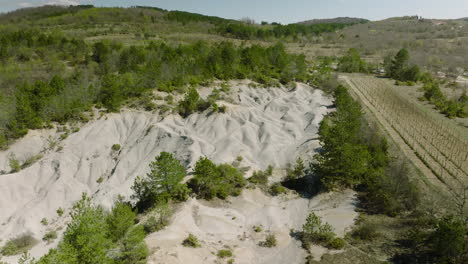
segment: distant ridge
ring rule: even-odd
[[[322,19],[315,19],[299,22],[297,24],[309,25],[314,24],[325,24],[329,23],[346,24],[353,24],[351,23],[360,24],[369,22],[369,20],[361,18],[345,17],[336,17],[338,18]]]

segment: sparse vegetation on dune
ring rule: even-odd
[[[41,227],[40,243],[29,233],[3,241],[1,256],[21,255],[20,264],[97,264],[144,264],[151,253],[144,239],[149,233],[162,232],[169,225],[174,209],[191,197],[190,203],[205,200],[190,212],[196,224],[205,220],[198,211],[210,212],[212,205],[235,203],[246,186],[274,201],[287,200],[296,194],[303,199],[321,192],[331,192],[352,189],[357,193],[359,216],[352,231],[343,236],[314,211],[309,213],[300,231],[291,230],[291,236],[301,240],[304,249],[309,250],[313,244],[344,252],[323,256],[321,263],[375,263],[384,258],[396,263],[421,263],[454,264],[467,262],[468,142],[465,134],[445,117],[436,118],[400,94],[396,88],[421,89],[423,94],[419,99],[428,102],[448,118],[464,118],[468,116],[468,97],[454,80],[468,71],[466,64],[468,21],[454,20],[435,26],[434,21],[415,17],[396,18],[373,22],[361,19],[341,18],[285,25],[265,22],[257,24],[249,18],[240,21],[179,11],[139,6],[128,8],[99,8],[89,5],[67,7],[51,6],[24,9],[0,15],[0,150],[7,150],[10,145],[33,129],[57,127],[57,138],[69,140],[80,128],[65,124],[71,121],[88,122],[96,113],[118,112],[127,107],[163,114],[178,114],[188,122],[203,115],[189,117],[198,112],[222,121],[234,111],[238,87],[230,88],[227,80],[253,80],[249,87],[282,87],[290,93],[302,94],[301,82],[318,87],[334,98],[334,102],[320,124],[317,137],[321,145],[313,157],[299,158],[292,164],[275,170],[270,166],[264,171],[254,171],[248,180],[243,175],[251,167],[240,167],[256,158],[245,150],[230,164],[217,164],[202,155],[211,151],[200,143],[199,159],[190,169],[186,157],[177,152],[160,152],[149,165],[149,172],[133,181],[131,203],[119,196],[109,211],[96,204],[86,194],[70,209],[70,220],[62,236],[56,225],[67,218],[61,204],[52,209],[58,214],[33,222]],[[212,257],[218,262],[234,263],[234,252],[242,252],[231,245],[218,249],[199,232],[185,230],[177,244],[189,252],[209,244]],[[65,148],[50,136],[47,148],[36,155],[10,154],[1,173],[22,173],[42,158],[49,163],[48,152],[61,151]],[[267,225],[250,222],[247,231],[257,239],[255,250],[280,252],[285,244],[279,232],[272,233]],[[49,244],[60,237],[58,246],[36,261],[26,251],[38,243]],[[104,147],[114,160],[132,150],[120,137]],[[98,196],[108,182],[121,180],[102,174],[91,180]],[[242,217],[230,211],[220,218],[224,225],[238,225]],[[411,156],[385,137],[394,133],[410,150]],[[223,83],[207,96],[203,87],[214,83]],[[398,87],[390,85],[387,80],[366,76],[371,73],[392,79]],[[338,84],[336,76],[339,71],[350,88]],[[287,114],[295,107],[287,97]],[[278,107],[273,100],[262,111]],[[453,95],[447,96],[446,87],[453,87]],[[269,210],[278,204],[261,203]],[[443,207],[430,202],[443,199]],[[251,97],[258,101],[254,94],[260,90],[251,89]],[[146,129],[145,138],[151,131],[152,125]],[[283,110],[281,119],[289,119]],[[380,124],[373,126],[373,116]],[[308,263],[317,263],[309,256]],[[263,141],[263,136],[253,140]]]

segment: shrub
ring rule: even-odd
[[[48,226],[48,222],[47,218],[42,218],[41,220],[41,224],[46,226],[47,224]]]
[[[16,157],[17,156],[13,153],[12,153],[10,154],[9,155],[9,165],[11,169],[11,173],[15,173],[20,171],[21,170],[21,166],[20,163]]]
[[[232,251],[228,249],[222,249],[217,252],[217,256],[221,258],[225,258],[232,257],[233,255]]]
[[[121,145],[119,144],[114,144],[114,146],[113,144],[111,148],[112,150],[113,151],[119,151],[121,149]]]
[[[4,150],[6,147],[8,143],[8,142],[4,134],[0,133],[0,150]]]
[[[269,193],[274,196],[276,196],[287,192],[287,188],[285,187],[280,183],[274,183],[270,188],[270,189]]]
[[[100,184],[101,183],[105,180],[104,179],[103,177],[100,177],[95,181]]]
[[[249,180],[248,181],[254,184],[266,185],[268,182],[268,175],[265,173],[261,171],[254,171],[251,177],[247,179]]]
[[[262,229],[261,225],[257,226],[254,226],[253,229],[256,233],[258,233],[262,231]]]
[[[299,157],[296,161],[294,168],[292,170],[288,170],[287,177],[286,175],[286,180],[296,180],[300,178],[304,177],[305,173],[305,166],[303,160]]]
[[[345,243],[344,239],[340,238],[333,238],[328,244],[328,246],[329,248],[338,250],[344,248],[345,244]]]
[[[143,224],[144,230],[147,234],[159,231],[160,230],[169,224],[169,221],[171,214],[168,204],[164,203],[156,206],[152,212],[154,215],[150,216]]]
[[[182,243],[183,246],[188,247],[196,248],[201,247],[200,243],[199,243],[198,239],[195,235],[191,234],[188,235],[188,236]]]
[[[275,235],[273,234],[268,234],[265,240],[259,243],[259,246],[271,248],[271,247],[275,247],[277,245],[277,241]]]
[[[64,214],[64,210],[60,207],[61,208],[58,208],[56,212],[57,212],[58,216],[60,217]]]
[[[315,214],[316,213],[311,212],[307,218],[306,222],[303,226],[303,230],[301,236],[302,241],[306,246],[310,243],[327,244],[335,237],[332,226],[327,223],[323,223],[320,217]]]
[[[50,231],[46,233],[42,239],[42,240],[47,242],[49,243],[56,239],[57,237],[57,233],[54,229],[53,231]]]
[[[452,216],[447,216],[442,219],[438,221],[435,231],[430,235],[430,239],[432,246],[432,251],[437,257],[440,263],[462,263],[463,255],[467,253],[466,249],[467,245],[466,236],[466,224],[462,220]]]
[[[1,248],[0,253],[3,255],[7,256],[16,255],[28,250],[38,242],[31,236],[32,235],[26,234],[10,240],[6,242],[6,244]]]
[[[186,117],[193,113],[198,109],[200,102],[200,97],[196,89],[192,87],[187,92],[184,99],[179,103],[179,112],[181,116]]]

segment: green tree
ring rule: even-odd
[[[185,169],[181,164],[172,154],[165,152],[161,152],[150,165],[151,171],[148,173],[146,178],[137,177],[132,188],[135,192],[133,197],[137,199],[140,207],[147,208],[153,205],[157,201],[166,201],[174,197],[178,197],[180,189],[183,189],[185,185],[180,183],[186,175]]]
[[[109,231],[109,237],[115,242],[122,238],[127,232],[135,223],[136,213],[132,209],[129,204],[123,201],[122,197],[119,198],[114,205],[110,213],[106,216],[106,221]]]
[[[111,263],[111,259],[106,255],[113,242],[107,237],[107,224],[105,220],[105,214],[102,208],[92,206],[90,198],[83,193],[82,199],[74,205],[71,214],[71,222],[68,224],[67,229],[64,234],[63,240],[59,246],[57,259],[66,260],[64,263],[97,264]]]
[[[227,164],[223,164],[216,166],[212,161],[205,157],[201,157],[196,163],[194,173],[195,176],[188,183],[189,187],[201,198],[210,199],[217,197],[223,199],[230,195],[239,195],[246,182],[241,172],[237,169]]]
[[[302,237],[303,242],[308,243],[312,242],[319,243],[327,243],[331,241],[335,236],[335,234],[331,225],[327,223],[323,223],[321,218],[312,212],[307,216],[306,222],[303,226]]]
[[[392,61],[389,74],[390,76],[391,77],[395,79],[400,80],[403,74],[404,70],[407,66],[410,58],[409,52],[407,50],[403,48],[397,53]]]
[[[340,58],[338,66],[338,70],[342,72],[349,72],[347,73],[360,72],[367,73],[368,71],[367,67],[366,62],[362,60],[360,55],[358,51],[356,49],[352,48],[347,51],[347,53],[341,58]]]
[[[293,170],[289,171],[287,177],[287,179],[298,179],[304,176],[305,174],[305,166],[303,161],[301,157],[299,157],[296,161]]]
[[[335,103],[337,110],[326,117],[321,123],[319,130],[319,137],[323,150],[314,156],[316,161],[313,165],[313,170],[320,178],[323,185],[328,189],[334,189],[341,186],[347,187],[351,187],[358,183],[367,172],[370,160],[370,156],[366,146],[360,142],[360,133],[362,117],[362,112],[359,103],[353,100],[344,86],[338,86],[335,92]]]
[[[145,264],[149,252],[146,244],[144,240],[146,234],[144,230],[142,225],[138,225],[129,228],[125,235],[122,239],[120,243],[120,253],[115,263],[120,264]]]
[[[196,163],[194,173],[195,177],[191,180],[189,184],[190,188],[201,197],[208,199],[212,198],[217,194],[212,190],[215,186],[220,177],[220,173],[217,169],[217,167],[212,161],[205,157],[201,157]]]

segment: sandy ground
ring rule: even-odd
[[[313,211],[325,221],[332,225],[337,235],[343,237],[352,225],[357,214],[354,210],[355,193],[351,191],[323,194],[311,199],[302,198],[292,195],[276,197],[267,196],[259,189],[245,191],[238,197],[230,198],[227,202],[220,204],[212,204],[194,199],[187,202],[174,216],[170,225],[160,232],[154,233],[147,237],[146,241],[153,253],[148,263],[194,263],[221,263],[225,262],[216,256],[218,250],[228,248],[232,250],[235,263],[276,263],[280,264],[289,263],[304,263],[308,254],[301,246],[301,242],[289,234],[293,230],[300,230],[309,212]],[[192,248],[181,246],[182,242],[190,233],[194,234],[201,242],[201,248]],[[274,234],[278,242],[276,247],[268,248],[259,246],[259,242],[264,241],[267,234]],[[330,251],[315,245],[311,250],[312,255],[317,259]],[[254,226],[262,226],[262,232],[254,232]]]
[[[292,90],[285,88],[250,88],[245,85],[239,85],[231,89],[229,103],[220,100],[219,105],[228,105],[227,114],[198,113],[184,120],[177,115],[161,116],[154,113],[126,110],[119,113],[106,115],[88,123],[59,143],[62,149],[48,149],[50,145],[49,137],[55,140],[59,135],[53,130],[42,130],[32,131],[25,137],[14,144],[9,150],[0,152],[0,171],[10,172],[8,160],[10,153],[14,153],[21,162],[43,150],[43,158],[31,166],[17,173],[0,175],[0,247],[8,239],[29,232],[39,241],[48,230],[65,227],[67,213],[72,204],[80,198],[83,191],[92,196],[95,202],[109,208],[118,195],[129,196],[135,176],[146,174],[150,162],[162,151],[172,152],[190,169],[200,156],[207,156],[216,163],[233,162],[238,155],[243,156],[242,166],[250,167],[247,177],[253,169],[264,169],[270,164],[276,167],[284,167],[299,156],[310,157],[319,145],[316,136],[319,123],[332,101],[320,92],[302,84]],[[243,219],[250,209],[240,210],[242,203],[250,207],[249,201],[232,202],[238,206],[224,212],[239,213],[239,220],[226,223],[217,220],[217,216],[209,217],[210,208],[193,201],[187,202],[186,208],[194,208],[198,206],[202,225],[220,224],[219,231],[213,236],[231,240],[238,239],[232,230],[233,223],[243,227],[236,230],[242,233],[252,223]],[[265,224],[287,240],[288,231],[281,227],[281,221],[275,218],[282,215],[282,207],[292,207],[293,212],[307,201],[295,200],[268,207],[270,198],[263,198],[265,205],[255,204],[261,208],[259,216],[264,215]],[[29,252],[34,256],[40,256],[56,244],[47,245],[42,241]],[[246,249],[244,253],[238,251],[236,255],[246,254],[245,259],[258,259],[257,255]],[[55,211],[60,207],[65,209],[65,216],[59,217]],[[118,152],[110,150],[113,144],[119,144],[123,147]],[[174,236],[173,243],[179,244],[181,233]],[[50,224],[46,226],[40,223],[42,218],[47,218]],[[303,214],[293,221],[302,222]],[[12,261],[17,258],[3,258],[2,261]],[[229,231],[223,234],[223,226],[227,226]],[[283,246],[292,246],[288,241]],[[248,191],[245,195],[255,195]],[[180,214],[189,209],[183,209]]]

